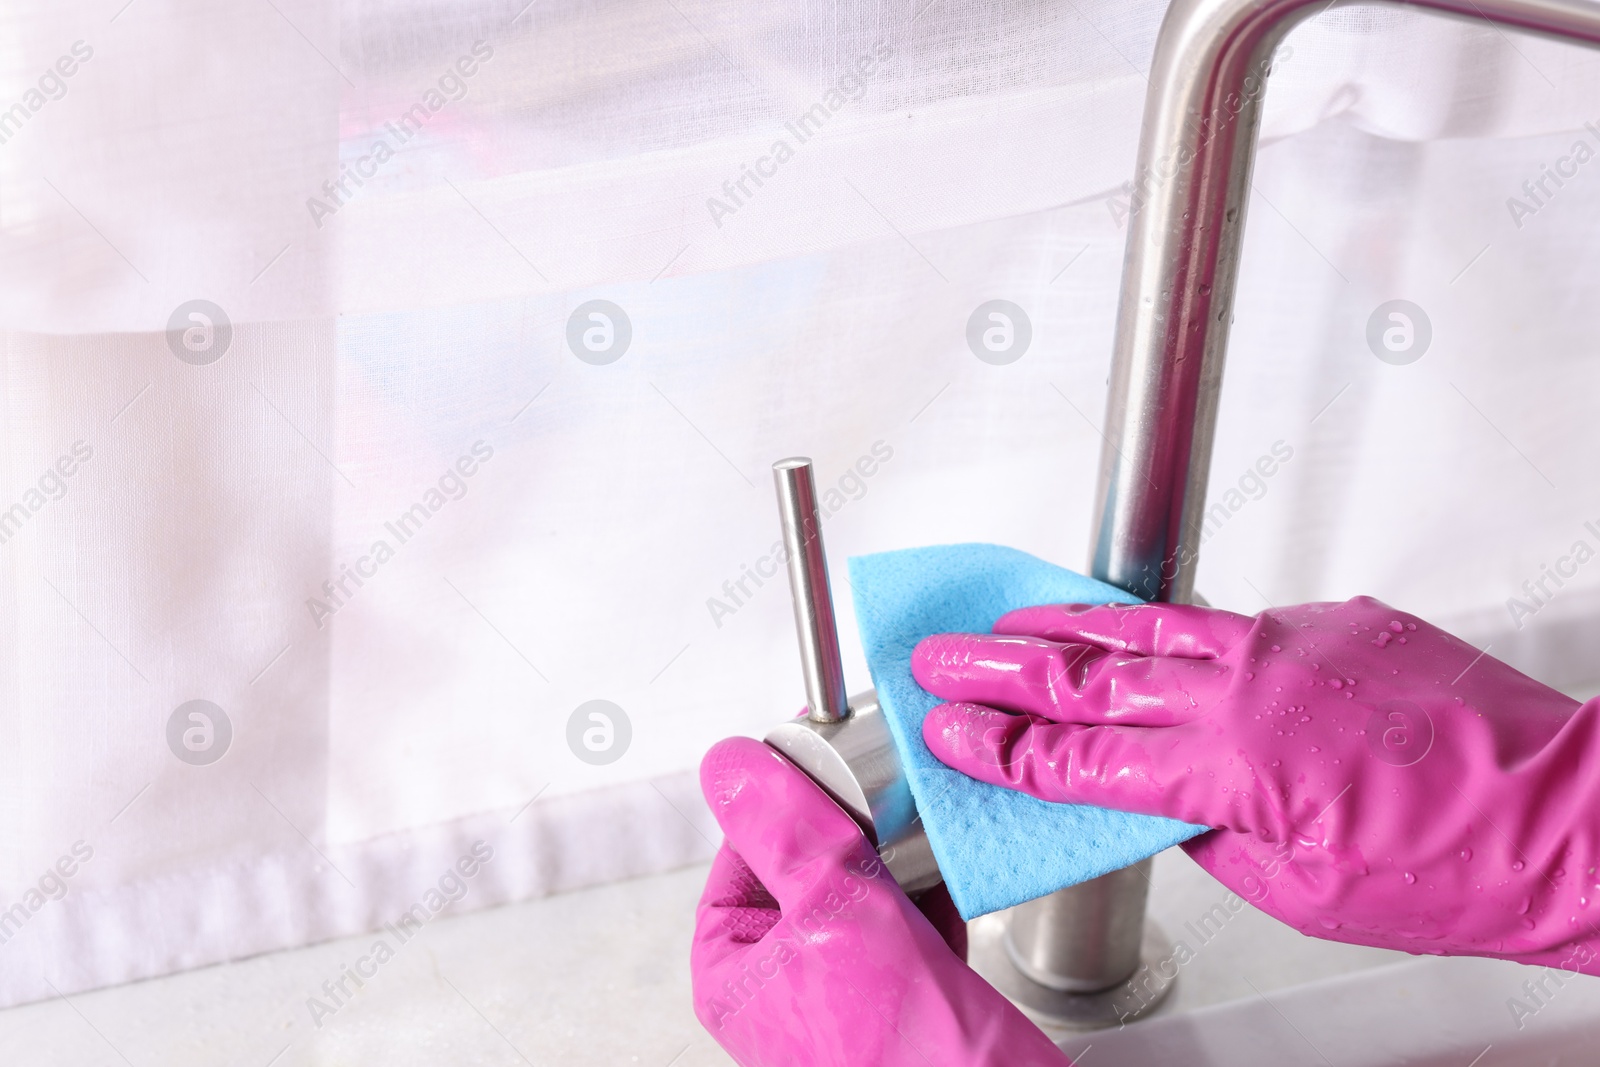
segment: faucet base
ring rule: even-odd
[[[1006,918],[1000,914],[981,917],[969,925],[969,965],[1052,1037],[1063,1034],[1118,1027],[1150,1014],[1160,1006],[1175,984],[1177,972],[1172,943],[1154,922],[1145,921],[1138,965],[1129,978],[1107,989],[1093,992],[1064,992],[1039,983],[1020,971],[1006,945]]]

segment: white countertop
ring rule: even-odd
[[[332,1004],[320,987],[369,950],[373,937],[352,938],[0,1012],[0,1046],[7,1062],[92,1067],[438,1067],[442,1065],[589,1064],[700,1067],[732,1063],[700,1028],[691,1011],[687,957],[694,909],[705,875],[704,866],[441,920],[421,929],[342,1007],[315,1027],[306,1000],[315,995]],[[1161,1016],[1405,959],[1401,954],[1314,941],[1247,907],[1196,952]],[[1226,892],[1176,849],[1157,858],[1150,912],[1175,939]]]

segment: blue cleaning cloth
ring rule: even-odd
[[[1045,604],[1127,602],[1128,593],[1014,549],[986,544],[965,544],[904,550],[848,559],[856,614],[871,676],[889,724],[935,856],[959,912],[967,919],[1009,907],[1122,868],[1203,832],[1206,828],[1170,819],[1124,813],[1085,805],[1051,803],[969,778],[939,762],[924,743],[920,729],[927,712],[942,702],[919,687],[911,672],[911,653],[922,638],[944,632],[988,633],[1001,616],[1014,609]]]

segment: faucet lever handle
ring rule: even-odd
[[[838,723],[851,714],[845,688],[838,633],[820,526],[821,519],[816,496],[812,464],[808,457],[792,457],[773,463],[773,468],[806,692],[809,719],[818,723]]]

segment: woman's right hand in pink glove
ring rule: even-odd
[[[938,635],[919,644],[912,666],[921,686],[947,701],[924,721],[924,740],[942,761],[974,777],[1043,798],[1166,816],[1216,828],[1184,845],[1196,861],[1248,901],[1309,935],[1418,953],[1486,955],[1600,974],[1600,700],[1581,705],[1425,622],[1369,598],[1276,609],[1253,618],[1195,606],[1062,606],[1025,609],[1002,617],[993,635]]]

